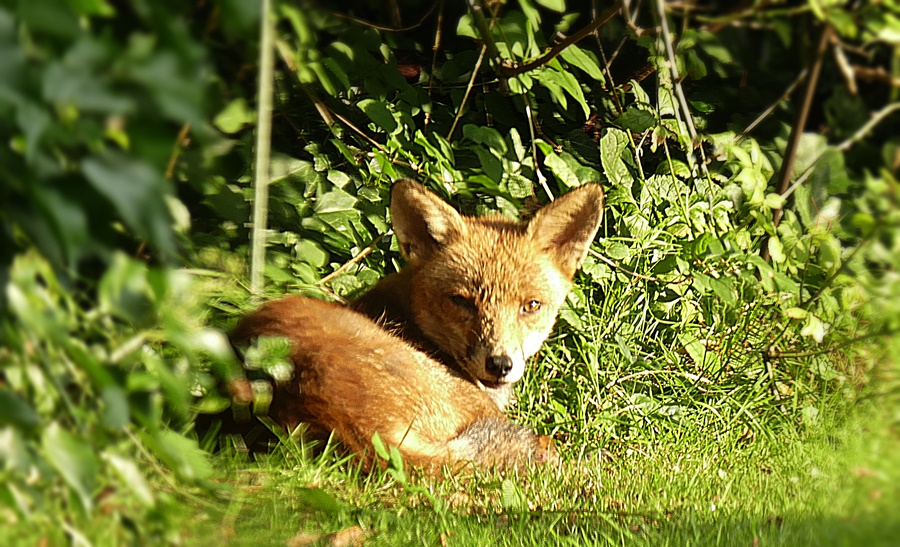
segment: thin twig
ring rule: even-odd
[[[416,29],[423,24],[434,11],[438,4],[434,4],[424,16],[416,23],[410,26],[398,28],[396,27],[388,27],[382,26],[338,12],[330,12],[329,15],[351,21],[360,25],[381,31],[388,32],[403,32]]]
[[[165,177],[168,181],[172,179],[174,175],[174,170],[183,144],[190,130],[190,123],[185,123],[182,127],[177,136],[167,167],[165,174]]]
[[[811,107],[824,58],[824,54],[831,34],[831,27],[825,26],[822,31],[817,49],[810,69],[810,73],[805,90],[803,102],[797,114],[785,155],[785,159],[782,165],[778,193],[782,194],[787,190],[792,176],[793,168]],[[777,227],[780,221],[781,214],[776,213],[773,224]]]
[[[592,34],[601,26],[613,17],[620,9],[622,4],[620,0],[615,0],[614,4],[601,15],[586,26],[553,47],[546,53],[540,57],[527,63],[510,67],[502,66],[498,68],[498,73],[503,77],[510,78],[519,74],[530,71],[543,65],[549,62],[559,55],[564,50],[568,47]]]
[[[482,63],[487,49],[486,43],[482,48],[463,97],[458,109],[452,125],[447,135],[446,139],[450,141],[457,125],[463,113],[464,108],[469,96]]]
[[[537,152],[535,132],[535,123],[530,102],[527,93],[522,95],[525,104],[526,116],[529,122],[528,126],[530,134],[533,161],[535,173],[541,186],[547,195],[549,200],[552,201],[556,198],[551,191],[547,182],[547,179],[540,168],[538,161]]]
[[[835,62],[851,95],[856,96],[859,92],[855,76],[853,69],[842,48],[839,40],[832,40]]]
[[[900,78],[889,73],[882,67],[878,67],[872,68],[853,65],[853,74],[859,79],[871,83],[882,83],[895,88],[900,88]]]
[[[331,114],[333,116],[359,135],[380,151],[386,154],[389,154],[388,150],[346,118],[329,108],[328,110]]]
[[[819,77],[826,49],[832,32],[830,26],[825,26],[822,31],[817,49],[811,63],[809,75],[807,79],[803,102],[798,111],[790,136],[779,178],[778,194],[783,195],[788,190],[799,145],[803,134]],[[762,244],[760,256],[768,263],[770,257],[768,242],[771,236],[767,236]],[[773,225],[777,228],[783,215],[783,208],[774,211],[773,218]]]
[[[650,35],[654,34],[658,31],[652,28],[648,29],[637,27],[635,23],[640,6],[638,5],[632,14],[630,7],[630,0],[625,0],[622,5],[623,9],[623,14],[626,24],[630,30],[634,33],[635,37],[639,38],[645,34]]]
[[[837,149],[841,152],[846,152],[850,147],[864,138],[874,127],[888,116],[895,111],[900,110],[900,103],[891,103],[877,112],[849,138],[833,148],[827,148],[817,156],[798,178],[781,196],[787,198],[812,175],[819,163],[825,156],[827,152],[833,149]]]
[[[370,244],[333,272],[319,280],[315,285],[322,285],[330,282],[347,271],[364,258],[369,255],[384,238],[393,234],[392,230],[389,231],[376,237]]]
[[[443,19],[444,17],[444,0],[439,0],[439,9],[436,27],[431,69],[429,76],[428,87],[428,93],[429,99],[431,101],[434,84],[438,53],[441,45]],[[430,109],[425,116],[423,134],[428,136],[431,119],[431,114]]]
[[[837,149],[843,152],[847,150],[854,144],[861,140],[879,123],[892,113],[900,109],[900,102],[895,102],[886,106],[873,115],[866,123],[849,138],[837,146]]]
[[[262,7],[259,79],[258,94],[256,155],[255,162],[254,199],[251,244],[252,249],[251,260],[251,273],[250,290],[255,295],[262,294],[264,282],[265,253],[267,230],[269,167],[274,70],[273,53],[273,26],[270,14],[270,0],[262,0]]]
[[[751,123],[737,136],[736,140],[740,140],[744,137],[763,121],[783,102],[788,99],[795,89],[806,77],[808,73],[808,68],[804,68],[778,99],[774,102]]]
[[[603,45],[598,32],[596,30],[592,33],[596,41],[608,84],[608,90],[615,90],[615,83],[611,68],[612,61],[607,59]],[[623,114],[624,110],[619,93],[611,92],[610,94],[615,103],[619,114]],[[628,13],[627,11],[629,0],[625,0],[622,7],[626,20],[628,20]],[[596,11],[597,7],[595,2],[592,2],[592,15],[596,18]]]
[[[688,104],[681,85],[681,78],[677,67],[677,63],[672,42],[672,37],[669,30],[665,9],[665,0],[657,0],[657,6],[660,19],[660,27],[666,52],[669,70],[671,75],[673,88],[680,107],[684,115],[684,119],[691,141],[691,148],[697,143],[698,139],[696,130]],[[705,154],[701,145],[699,149],[701,157],[700,165],[700,169],[704,176],[709,177],[706,162]],[[692,148],[686,151],[688,159],[696,162]]]
[[[493,37],[492,31],[494,23],[493,18],[489,26],[484,15],[485,8],[482,4],[481,0],[469,0],[469,4],[473,20],[481,36],[483,45],[485,49],[482,53],[482,57],[487,53],[494,64],[499,68],[502,62],[502,58],[497,47]]]
[[[588,253],[599,259],[605,263],[633,277],[644,280],[654,282],[661,282],[660,279],[648,276],[631,271],[617,264],[611,260],[590,248]]]

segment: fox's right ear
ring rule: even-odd
[[[587,183],[568,192],[538,211],[529,223],[528,229],[534,241],[554,258],[559,269],[570,280],[583,263],[602,220],[604,201],[604,193],[600,184]]]
[[[411,264],[423,261],[441,247],[465,233],[466,227],[461,216],[455,210],[433,193],[417,182],[411,179],[403,179],[392,185],[390,209],[394,233],[397,238],[402,256]]]

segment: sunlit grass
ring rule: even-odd
[[[823,415],[817,425],[791,439],[767,434],[749,439],[733,433],[710,438],[710,433],[694,429],[606,453],[589,453],[570,458],[559,468],[540,468],[528,473],[500,475],[477,471],[439,481],[413,476],[405,487],[386,473],[365,477],[333,455],[307,458],[289,444],[255,462],[221,455],[219,464],[235,491],[230,502],[212,508],[196,508],[184,524],[187,544],[283,545],[299,533],[304,541],[360,526],[369,545],[558,545],[562,544],[731,545],[890,545],[900,538],[900,525],[895,512],[900,503],[900,439],[895,406],[880,397],[876,403],[861,403],[847,416]]]

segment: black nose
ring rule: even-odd
[[[507,375],[512,368],[513,364],[512,359],[506,355],[499,355],[497,356],[491,356],[487,358],[485,366],[487,372],[492,375],[498,378],[501,378]]]

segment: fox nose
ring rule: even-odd
[[[495,356],[491,356],[487,358],[485,366],[486,370],[489,374],[498,378],[503,378],[509,373],[513,366],[512,359],[506,355],[499,355]]]

